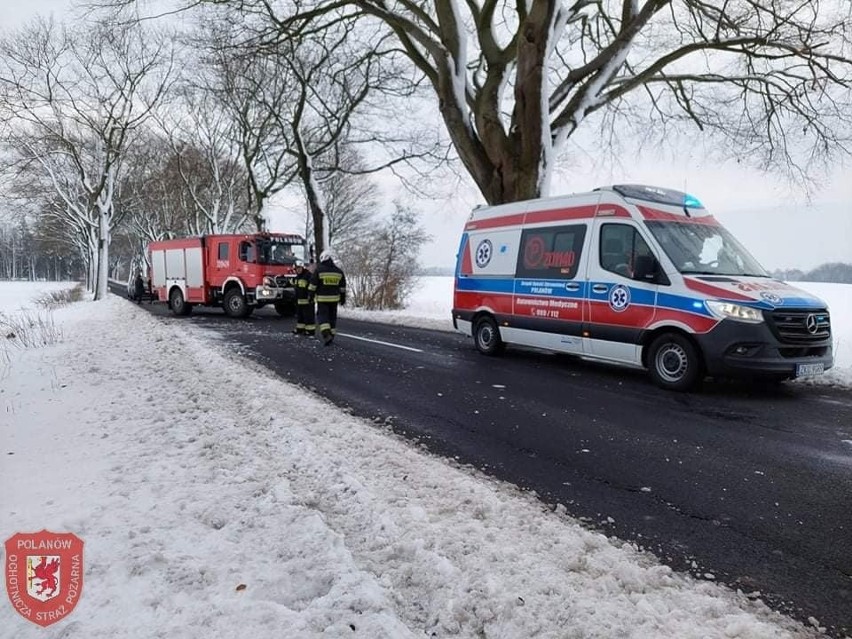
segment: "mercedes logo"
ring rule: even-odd
[[[817,333],[818,329],[818,323],[816,315],[810,313],[805,320],[805,326],[808,332],[813,335]]]

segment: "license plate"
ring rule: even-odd
[[[798,364],[796,367],[796,377],[809,377],[824,374],[824,366],[823,362],[818,364]]]

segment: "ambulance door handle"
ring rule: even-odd
[[[569,291],[577,291],[580,289],[580,285],[577,283],[566,283],[565,285],[565,289]]]
[[[592,288],[593,292],[598,293],[603,293],[607,292],[608,288],[608,286],[603,284],[595,284]]]

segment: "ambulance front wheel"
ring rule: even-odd
[[[700,381],[703,376],[703,364],[697,347],[685,336],[675,333],[666,333],[656,338],[650,346],[648,360],[648,367],[653,380],[657,385],[665,389],[679,391],[686,391],[695,387]]]
[[[496,355],[503,351],[505,344],[501,339],[497,325],[493,318],[486,316],[476,320],[474,327],[474,338],[476,347],[478,351],[486,355]]]

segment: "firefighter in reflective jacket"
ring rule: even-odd
[[[309,288],[311,277],[311,273],[304,265],[301,261],[297,261],[295,268],[296,272],[295,284],[296,298],[296,325],[293,331],[294,334],[313,337],[316,330],[314,302]]]
[[[320,262],[311,279],[309,290],[314,297],[317,307],[317,321],[319,325],[319,330],[325,345],[329,345],[333,340],[336,333],[337,307],[338,303],[345,305],[346,297],[346,280],[343,272],[334,262],[336,257],[331,250],[325,250],[320,257]]]

